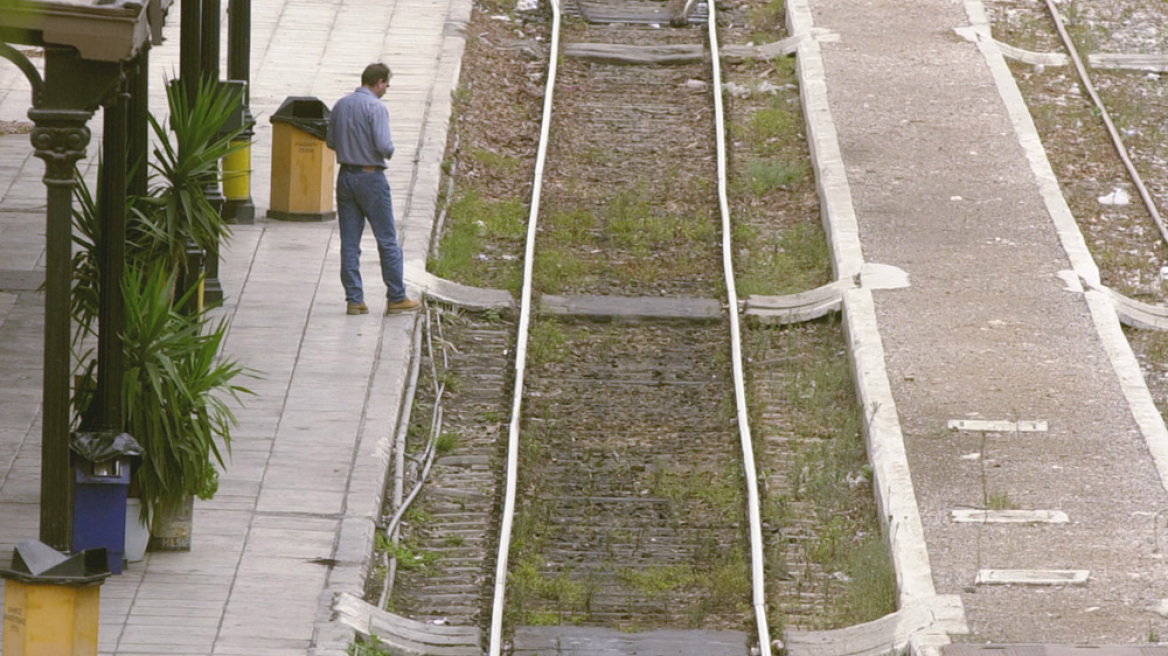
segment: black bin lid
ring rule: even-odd
[[[271,122],[290,124],[322,140],[326,138],[327,123],[329,116],[329,108],[324,102],[314,96],[288,96],[270,118]]]
[[[103,547],[90,549],[71,555],[67,555],[58,551],[38,540],[25,540],[15,545],[10,568],[0,568],[0,577],[11,579],[30,584],[42,584],[76,586],[99,584],[110,575],[107,550]]]

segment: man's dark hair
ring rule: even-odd
[[[381,80],[388,80],[391,74],[389,67],[383,63],[377,63],[371,64],[364,69],[361,78],[362,85],[371,87]]]

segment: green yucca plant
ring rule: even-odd
[[[191,99],[181,84],[167,84],[169,115],[164,122],[149,116],[155,138],[148,195],[127,198],[125,268],[120,285],[124,307],[123,347],[124,375],[121,396],[125,430],[144,447],[142,463],[135,469],[134,480],[142,500],[142,519],[149,522],[161,508],[174,506],[193,494],[208,499],[217,489],[218,472],[230,447],[230,429],[236,423],[231,404],[250,391],[234,382],[246,369],[219,353],[228,328],[226,322],[210,323],[205,310],[192,301],[198,292],[199,271],[186,271],[188,246],[209,250],[230,234],[205,191],[219,180],[219,160],[234,150],[230,142],[239,133],[221,129],[239,103],[238,92],[206,80]],[[74,402],[78,417],[84,417],[92,400],[94,361],[85,338],[95,335],[101,273],[96,257],[101,238],[100,208],[83,179],[79,179],[75,194],[73,314],[79,328],[75,341],[80,377]]]
[[[189,243],[204,251],[211,250],[231,232],[205,194],[207,187],[220,181],[219,160],[242,146],[233,142],[240,130],[223,131],[222,127],[240,102],[238,91],[208,80],[201,84],[194,100],[188,98],[183,84],[167,83],[169,117],[162,122],[152,115],[147,116],[156,137],[150,189],[146,196],[127,198],[126,259],[132,262],[160,262],[169,270],[181,272],[187,263],[186,252]],[[100,273],[97,258],[101,222],[97,202],[84,178],[77,174],[74,193],[73,240],[77,247],[73,259],[74,280],[72,314],[79,327],[76,341],[93,334],[93,323],[97,315]]]
[[[97,250],[100,238],[100,223],[96,201],[83,177],[75,171],[74,199],[76,203],[72,210],[73,220],[72,241],[76,247],[72,259],[73,281],[71,300],[71,313],[79,328],[74,335],[74,348],[78,347],[82,339],[94,334],[93,323],[98,315],[100,270]],[[102,166],[99,160],[99,172]],[[81,356],[79,360],[87,359]]]
[[[188,242],[205,251],[212,251],[230,231],[206,196],[206,188],[218,183],[220,178],[219,161],[242,146],[242,142],[233,144],[242,129],[224,131],[222,127],[240,104],[239,91],[205,78],[194,98],[189,98],[183,84],[176,82],[167,83],[168,115],[165,124],[150,114],[149,120],[157,142],[150,165],[152,170],[150,194],[141,200],[141,211],[128,226],[128,237],[131,248],[167,258],[177,270],[183,268]]]
[[[125,357],[122,402],[127,432],[136,438],[144,450],[142,466],[138,467],[135,479],[143,502],[143,519],[148,521],[161,507],[175,505],[191,494],[207,499],[216,491],[218,476],[215,465],[223,466],[223,450],[230,450],[230,430],[236,420],[228,401],[240,401],[240,395],[252,392],[232,381],[246,370],[233,360],[219,358],[219,351],[227,331],[226,321],[209,324],[204,311],[190,312],[176,310],[190,299],[172,297],[176,274],[160,267],[133,263],[128,266],[122,285],[126,321],[122,344]]]

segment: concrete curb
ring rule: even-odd
[[[405,277],[407,284],[422,291],[427,297],[445,303],[474,310],[493,310],[502,311],[515,309],[516,304],[510,292],[499,289],[472,287],[435,276],[425,270],[425,263],[421,261],[412,261],[405,264]]]
[[[1117,53],[1088,53],[1087,62],[1092,69],[1108,69],[1138,71],[1163,72],[1168,70],[1168,56],[1156,55]],[[1039,66],[1072,66],[1071,58],[1067,54],[1052,52],[1038,52],[1016,47],[993,39],[1004,57],[1027,64]],[[960,36],[974,42],[981,37],[972,30],[962,29],[956,31]]]
[[[841,311],[844,293],[856,285],[852,280],[845,279],[832,282],[810,291],[781,296],[752,295],[746,299],[743,310],[744,316],[761,325],[776,325],[808,321],[825,315],[830,312]]]
[[[871,622],[831,631],[792,631],[787,634],[785,644],[788,656],[835,656],[839,654],[849,654],[857,656],[872,656],[899,653],[922,632],[934,635],[949,632],[966,632],[963,604],[957,595],[945,595],[926,600],[922,603],[908,605],[897,612]]]
[[[1168,307],[1163,305],[1143,303],[1128,297],[1108,287],[1100,285],[1096,290],[1105,293],[1111,300],[1122,324],[1142,330],[1168,331]]]
[[[858,225],[833,119],[829,108],[824,68],[818,39],[831,40],[832,34],[814,28],[807,0],[792,0],[787,9],[788,32],[793,36],[811,35],[816,38],[800,38],[796,54],[796,66],[801,88],[801,100],[805,118],[811,158],[816,174],[816,182],[821,204],[821,217],[828,241],[837,280],[850,279],[860,274],[864,259],[858,233]]]
[[[598,295],[558,295],[544,294],[538,300],[538,311],[543,314],[600,321],[642,321],[647,320],[674,321],[719,321],[723,315],[723,304],[719,299],[602,296]]]

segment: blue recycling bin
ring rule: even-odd
[[[104,546],[108,555],[108,572],[119,575],[123,570],[125,547],[125,533],[127,494],[130,477],[130,463],[127,459],[117,458],[96,463],[79,458],[74,458],[74,498],[72,551],[76,553]]]
[[[121,574],[124,563],[127,495],[131,472],[131,458],[142,456],[142,448],[130,435],[116,431],[103,430],[71,433],[70,438],[74,474],[72,551],[76,553],[100,547],[105,548],[108,555],[108,572]]]

